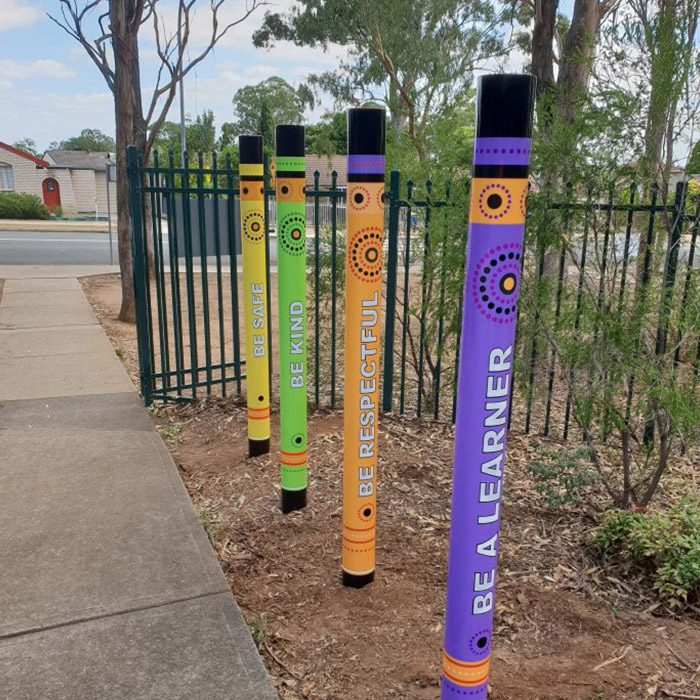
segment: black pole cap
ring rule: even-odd
[[[478,77],[477,85],[476,137],[495,137],[532,138],[534,108],[536,93],[536,77],[526,74],[495,74]]]
[[[276,155],[280,157],[301,157],[305,155],[305,127],[300,125],[276,125],[276,137],[275,141],[276,147]]]
[[[257,164],[263,162],[263,141],[261,136],[255,135],[241,135],[239,138],[239,159],[241,164]]]
[[[385,155],[386,110],[378,107],[364,107],[348,109],[348,155]]]

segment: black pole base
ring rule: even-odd
[[[284,515],[293,511],[300,510],[306,507],[307,503],[307,491],[305,487],[304,489],[291,491],[282,489],[281,496],[281,510]]]
[[[249,457],[255,457],[263,455],[269,453],[270,449],[270,440],[269,438],[262,440],[255,440],[249,438],[248,443],[249,447],[248,452]]]
[[[343,570],[342,578],[342,582],[344,586],[358,589],[363,587],[368,584],[372,583],[374,580],[374,571],[363,575],[359,575],[351,574]]]

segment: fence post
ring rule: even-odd
[[[667,344],[667,338],[669,319],[669,305],[675,284],[680,244],[685,218],[686,181],[676,183],[674,207],[672,211],[674,216],[673,227],[669,241],[665,260],[663,282],[663,294],[659,326],[656,344],[656,355],[665,355]]]
[[[131,243],[133,279],[137,333],[137,344],[139,361],[141,392],[147,406],[152,404],[153,382],[151,360],[150,333],[150,319],[148,315],[148,301],[146,297],[146,252],[142,214],[142,193],[138,150],[136,146],[127,146],[127,175],[129,186],[129,197],[131,221]]]
[[[670,311],[670,304],[675,284],[679,249],[685,218],[685,204],[687,185],[685,181],[676,183],[674,204],[671,210],[673,214],[673,226],[669,238],[664,267],[662,286],[662,294],[655,348],[655,354],[658,358],[665,354],[667,346],[667,339]],[[643,442],[645,446],[651,446],[654,439],[655,426],[653,417],[649,417],[646,421]]]
[[[384,352],[383,388],[382,411],[387,413],[392,411],[395,319],[398,257],[398,244],[400,185],[400,171],[393,169],[390,174],[389,203],[387,277]]]

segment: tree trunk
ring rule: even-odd
[[[669,121],[669,116],[673,103],[677,101],[675,80],[678,66],[678,48],[675,36],[674,15],[676,8],[676,0],[661,0],[659,11],[654,27],[647,28],[649,50],[651,57],[650,92],[649,109],[645,134],[645,151],[642,176],[648,181],[660,181],[663,170],[663,143]]]
[[[575,0],[573,15],[570,27],[565,39],[558,77],[558,105],[561,113],[568,122],[573,120],[578,106],[587,92],[590,74],[595,52],[597,37],[601,19],[599,0]]]
[[[639,165],[640,177],[644,187],[644,199],[650,201],[653,183],[658,185],[664,202],[668,196],[668,178],[670,172],[673,149],[673,129],[678,101],[680,97],[678,67],[682,64],[680,55],[681,49],[676,38],[676,22],[677,0],[661,0],[658,12],[653,24],[645,27],[647,46],[650,56],[650,93],[644,144],[644,154]],[[637,285],[641,283],[647,246],[646,237],[642,236],[638,248],[636,277]],[[664,141],[667,137],[667,153],[670,157],[665,165],[664,161]],[[658,238],[655,233],[649,244],[653,246]],[[693,33],[690,40],[691,47],[695,24],[693,24]]]
[[[532,37],[532,50],[531,54],[532,72],[537,79],[537,94],[538,98],[542,93],[551,89],[554,85],[554,57],[553,44],[557,13],[559,0],[535,0],[535,19]]]
[[[114,91],[116,134],[117,212],[118,250],[122,289],[122,302],[118,318],[122,321],[135,323],[135,305],[132,266],[130,221],[126,154],[126,150],[133,137],[134,129],[134,94],[133,89],[134,79],[133,68],[134,64],[135,32],[130,30],[130,20],[133,15],[133,0],[110,0],[110,19],[114,57]]]

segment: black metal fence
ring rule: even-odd
[[[565,202],[550,203],[542,192],[531,197],[519,323],[515,397],[511,419],[515,427],[567,439],[571,432],[574,379],[587,373],[570,360],[551,337],[593,341],[604,338],[608,323],[617,323],[642,288],[661,290],[655,353],[673,353],[675,361],[697,378],[700,355],[700,339],[694,314],[698,315],[697,209],[690,211],[686,187],[680,183],[669,202],[657,189],[645,196],[632,184],[603,198],[570,190]],[[203,394],[241,392],[245,366],[241,343],[243,328],[239,305],[241,279],[237,258],[228,252],[238,249],[238,177],[228,158],[222,165],[215,155],[199,155],[196,166],[175,167],[171,156],[165,164],[155,156],[151,164],[142,164],[135,149],[128,150],[141,389],[145,400],[193,400]],[[386,214],[382,410],[454,421],[467,229],[468,186],[456,195],[446,191],[437,197],[431,182],[419,187],[392,171],[385,196]],[[309,400],[318,405],[338,406],[342,394],[343,362],[342,353],[345,233],[343,210],[345,195],[334,174],[330,187],[320,187],[318,174],[307,192],[309,293]],[[276,267],[274,239],[274,192],[266,169],[265,193],[269,299],[274,344],[276,321]]]

